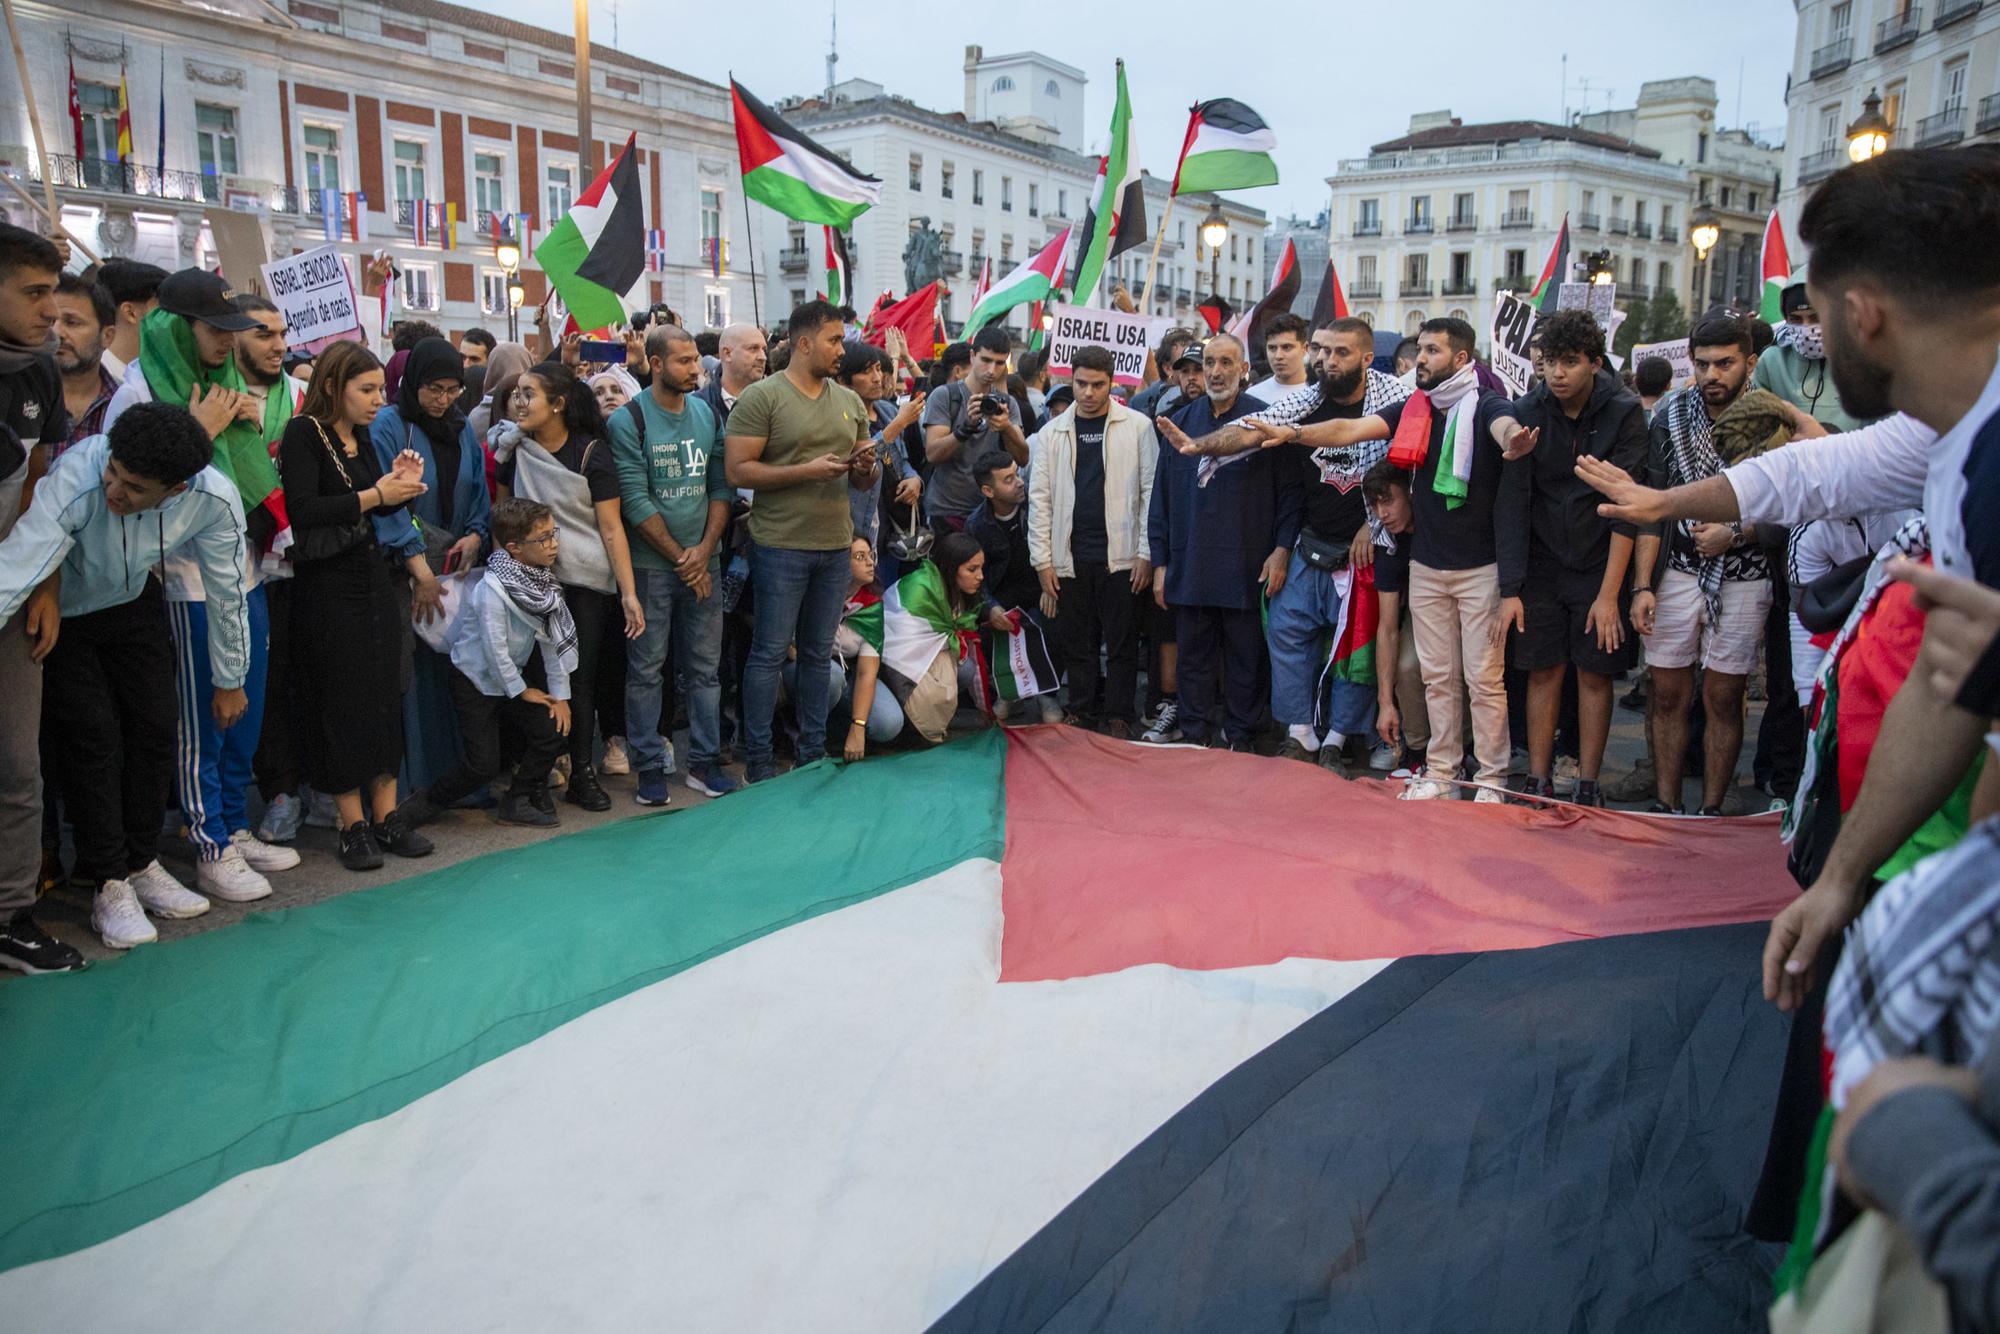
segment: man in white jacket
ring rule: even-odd
[[[1067,664],[1070,710],[1082,718],[1094,713],[1100,682],[1100,648],[1105,661],[1101,728],[1107,736],[1130,738],[1135,717],[1138,662],[1137,619],[1139,599],[1151,586],[1147,523],[1159,447],[1150,421],[1112,396],[1114,358],[1105,348],[1089,347],[1078,351],[1071,366],[1075,403],[1041,430],[1031,470],[1028,509],[1029,555],[1042,587],[1041,610],[1055,621],[1060,650]]]

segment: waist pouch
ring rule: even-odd
[[[1348,544],[1335,544],[1327,542],[1308,531],[1302,530],[1296,544],[1296,552],[1312,567],[1327,572],[1336,572],[1345,568],[1349,565],[1350,549]]]

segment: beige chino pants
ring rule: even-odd
[[[1409,601],[1416,648],[1423,677],[1430,728],[1427,774],[1446,781],[1454,778],[1464,753],[1461,699],[1469,698],[1477,781],[1505,788],[1511,755],[1503,678],[1504,654],[1491,640],[1501,601],[1495,565],[1455,571],[1437,570],[1413,561],[1409,571]]]

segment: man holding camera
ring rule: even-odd
[[[982,455],[999,446],[1021,466],[1029,463],[1029,450],[1022,428],[1019,406],[1005,390],[1012,342],[1005,328],[989,325],[974,337],[970,371],[966,379],[944,386],[929,397],[923,418],[927,458],[933,470],[925,492],[926,514],[938,532],[963,531],[969,515],[983,499],[975,474]]]

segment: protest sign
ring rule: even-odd
[[[286,317],[289,340],[295,346],[353,331],[361,327],[353,280],[339,250],[330,244],[264,265],[261,270],[267,295]]]
[[[218,263],[226,282],[235,293],[264,294],[259,275],[269,258],[261,221],[254,214],[211,208],[204,211],[204,218],[214,244]]]
[[[1615,283],[1562,283],[1558,290],[1557,310],[1586,309],[1597,319],[1600,325],[1609,329],[1615,307],[1617,289]]]
[[[1683,338],[1658,343],[1637,345],[1631,349],[1630,358],[1635,365],[1641,360],[1650,357],[1664,358],[1673,366],[1672,388],[1681,388],[1693,382],[1693,370],[1688,338]]]
[[[1494,318],[1490,331],[1489,353],[1491,367],[1506,383],[1511,394],[1518,397],[1526,393],[1533,382],[1533,367],[1528,347],[1540,314],[1529,301],[1511,292],[1500,292],[1497,298]]]
[[[1048,372],[1056,376],[1068,376],[1075,353],[1084,346],[1102,346],[1112,353],[1115,365],[1114,382],[1131,387],[1143,384],[1147,353],[1173,325],[1173,319],[1099,308],[1057,305],[1052,308],[1053,326],[1050,332]]]

